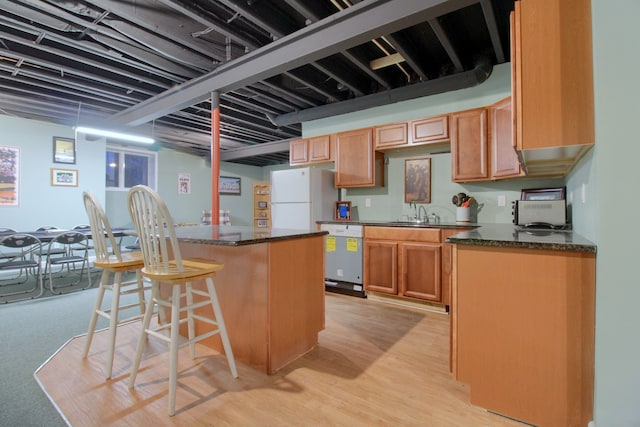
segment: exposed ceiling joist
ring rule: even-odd
[[[210,93],[216,91],[227,92],[336,53],[370,40],[382,31],[388,34],[410,25],[425,21],[474,3],[472,0],[424,0],[420,2],[413,0],[372,1],[360,3],[337,14],[330,20],[322,20],[229,63],[223,65],[214,72],[192,80],[177,87],[166,91],[111,117],[112,122],[135,126],[184,108],[207,99]]]
[[[494,65],[509,60],[509,12],[513,10],[513,0],[207,0],[15,0],[3,2],[0,11],[0,114],[58,123],[108,126],[106,121],[120,113],[146,115],[149,105],[160,105],[152,119],[139,119],[135,132],[153,131],[158,145],[210,158],[211,118],[209,95],[214,87],[220,95],[221,119],[221,151],[236,150],[232,161],[249,165],[288,163],[286,143],[267,145],[301,136],[301,122],[323,114],[339,114],[396,101],[408,93],[426,95],[436,87],[446,90],[454,76],[472,71],[477,55],[486,55]],[[370,69],[370,61],[399,54],[405,59],[392,66]],[[266,144],[263,151],[240,149]],[[110,126],[121,128],[128,122],[113,121]],[[424,87],[418,81],[434,83]]]

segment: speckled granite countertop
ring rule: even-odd
[[[465,245],[526,248],[555,250],[559,251],[596,252],[596,245],[592,242],[570,230],[559,231],[545,230],[526,230],[521,227],[508,224],[482,224],[480,227],[451,236],[446,240],[450,243]]]
[[[325,231],[312,231],[270,228],[259,228],[239,226],[213,226],[200,225],[196,226],[176,227],[176,236],[179,242],[205,244],[223,246],[240,246],[309,237],[317,236],[321,236],[328,233]]]
[[[510,224],[461,223],[417,224],[408,222],[362,221],[319,221],[319,223],[342,224],[353,224],[369,226],[387,226],[433,228],[466,228],[473,227],[472,230],[463,231],[448,238],[446,242],[463,245],[524,248],[555,250],[560,251],[596,252],[596,245],[592,242],[570,230],[553,231],[549,230],[525,230],[521,227]]]
[[[392,221],[364,220],[360,220],[356,221],[317,221],[318,224],[348,224],[370,226],[402,227],[431,228],[462,228],[477,227],[481,224],[456,222],[450,223],[419,223],[408,221]]]

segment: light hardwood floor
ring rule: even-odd
[[[446,314],[399,307],[375,301],[334,294],[326,294],[326,329],[320,333],[318,346],[270,377],[239,362],[239,379],[232,379],[224,356],[202,346],[198,347],[196,361],[189,359],[188,348],[182,348],[180,355],[176,415],[170,418],[167,413],[168,385],[168,363],[166,345],[150,338],[134,390],[127,389],[130,367],[140,322],[119,326],[112,380],[104,380],[106,331],[97,332],[87,361],[80,359],[85,336],[74,337],[36,372],[36,377],[47,394],[72,426],[313,426],[524,426],[520,423],[469,405],[467,386],[452,380],[448,369],[449,319]]]

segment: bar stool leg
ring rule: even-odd
[[[136,278],[138,298],[139,303],[140,313],[141,315],[145,313],[145,306],[144,287],[144,283],[142,275],[140,271],[141,270],[136,270],[135,275],[136,273]]]
[[[223,346],[233,378],[237,378],[238,374],[230,342],[220,306],[218,300],[214,285],[214,281],[210,276],[206,280],[207,287],[216,320],[217,321]]]
[[[103,270],[101,280],[99,286],[98,294],[94,308],[91,317],[82,357],[83,359],[87,358],[89,350],[95,330],[96,325],[98,317],[98,312],[101,308],[105,292],[109,277],[109,273],[107,270]]]
[[[141,360],[144,347],[147,335],[147,331],[149,327],[156,299],[158,297],[159,287],[159,283],[156,281],[152,281],[152,292],[146,307],[145,314],[143,320],[142,328],[137,345],[136,350],[135,357],[131,368],[131,372],[128,387],[130,389],[134,387],[136,378]],[[159,311],[163,311],[160,308]]]
[[[172,416],[175,414],[176,388],[177,382],[177,368],[179,343],[180,301],[181,285],[174,285],[173,288],[171,304],[171,317],[170,340],[170,361],[169,384],[169,415]]]
[[[191,282],[187,282],[186,287],[187,313],[188,336],[189,342],[189,348],[191,359],[195,359],[195,342],[193,339],[195,335],[195,327],[193,318],[194,310],[190,307],[193,307],[193,299],[192,286]]]
[[[112,287],[112,297],[111,308],[109,314],[109,338],[107,359],[106,378],[110,379],[112,375],[113,364],[115,348],[116,334],[116,329],[118,325],[120,300],[120,289],[122,276],[121,272],[117,271],[114,274],[114,281]]]

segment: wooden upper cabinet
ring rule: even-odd
[[[408,135],[408,122],[403,122],[399,123],[395,123],[383,126],[374,127],[375,148],[376,150],[381,149],[400,147],[407,146],[409,142]]]
[[[456,113],[450,115],[451,123],[451,147],[452,169],[452,180],[456,182],[477,181],[490,179],[488,146],[487,139],[487,108],[479,108],[477,109],[469,110]]]
[[[411,133],[410,140],[411,144],[420,144],[444,142],[449,141],[450,137],[449,130],[449,116],[445,115],[432,117],[410,121],[410,127]]]
[[[591,18],[591,0],[537,0],[533,1],[516,1],[514,14],[512,18],[512,91],[515,98],[517,148],[522,150],[594,144],[594,102]]]
[[[491,155],[491,178],[498,179],[516,177],[524,174],[522,170],[515,146],[515,140],[513,130],[512,105],[511,97],[508,97],[488,107],[489,115],[490,149]]]
[[[308,162],[308,142],[305,138],[300,140],[294,140],[290,142],[290,165],[304,164]]]
[[[335,164],[336,168],[335,177],[335,186],[339,188],[384,186],[384,154],[374,151],[373,132],[372,128],[366,128],[336,134],[335,147]]]
[[[320,162],[327,162],[332,160],[331,140],[330,135],[324,135],[322,136],[314,137],[308,139],[309,149],[308,147],[309,157],[309,162],[315,163]]]
[[[315,163],[323,163],[332,161],[331,136],[329,135],[324,135],[305,139],[295,140],[290,142],[290,165],[299,165]]]

